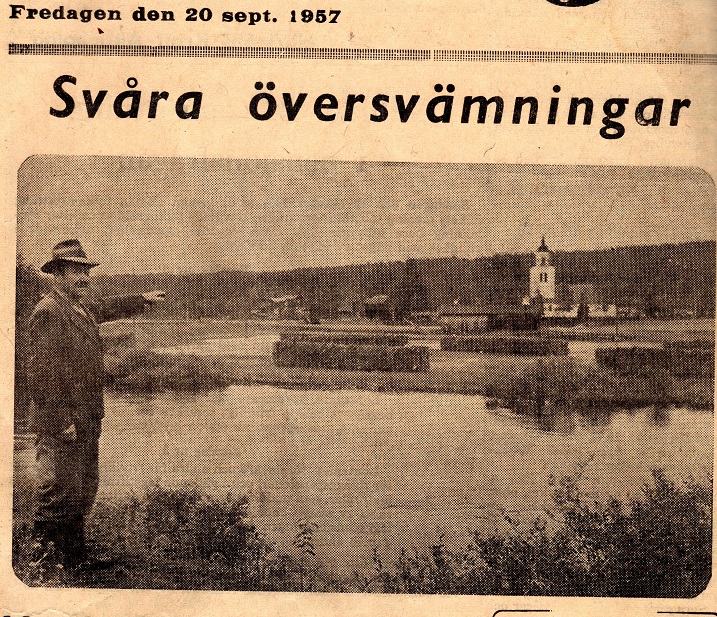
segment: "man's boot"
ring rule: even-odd
[[[64,545],[64,549],[67,567],[74,569],[79,567],[87,562],[88,555],[85,543],[84,524],[84,519],[80,518],[69,523],[63,526],[64,536],[65,534]]]
[[[61,564],[64,560],[64,543],[61,531],[61,526],[57,523],[49,521],[35,521],[33,529],[33,562],[38,565],[43,564],[49,565],[54,564]]]

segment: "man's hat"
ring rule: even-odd
[[[63,262],[67,262],[81,264],[91,268],[100,265],[88,259],[79,241],[75,239],[71,239],[59,243],[53,248],[52,259],[46,263],[41,268],[42,272],[50,274],[54,272],[58,263]]]

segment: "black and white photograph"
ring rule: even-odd
[[[17,216],[12,558],[14,573],[28,587],[636,598],[693,598],[705,590],[712,572],[715,326],[715,184],[709,173],[695,167],[449,163],[38,155],[27,158],[17,172]]]

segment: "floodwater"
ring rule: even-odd
[[[280,336],[275,333],[270,333],[243,337],[217,338],[207,339],[196,343],[166,347],[156,347],[154,351],[166,353],[183,353],[201,356],[231,355],[236,356],[271,356],[273,344],[279,340]]]
[[[273,344],[281,338],[275,332],[245,337],[216,338],[204,340],[198,343],[166,347],[156,347],[155,351],[167,353],[184,353],[205,356],[225,355],[242,356],[271,356]],[[585,362],[594,362],[596,349],[608,347],[632,347],[637,345],[643,347],[662,347],[660,343],[612,342],[595,342],[571,341],[568,346],[570,356]],[[440,351],[440,340],[436,338],[415,337],[409,339],[408,346],[423,346],[435,351]]]
[[[712,466],[713,414],[689,409],[647,410],[581,418],[557,415],[549,422],[536,423],[503,410],[488,410],[482,397],[444,394],[285,390],[269,386],[233,386],[223,390],[197,394],[165,393],[142,397],[106,393],[106,416],[101,446],[101,493],[113,497],[157,483],[173,487],[190,483],[212,493],[250,494],[253,521],[282,551],[290,551],[298,520],[307,519],[319,524],[314,536],[319,563],[338,578],[371,568],[374,547],[388,564],[402,548],[425,547],[442,533],[450,546],[466,546],[472,530],[494,531],[502,528],[504,513],[528,522],[551,505],[550,477],[572,474],[582,467],[581,483],[590,497],[638,497],[653,468],[664,468],[673,476],[707,481]]]

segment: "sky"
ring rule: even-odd
[[[38,156],[27,159],[18,173],[18,249],[26,260],[38,267],[50,257],[53,245],[68,238],[79,238],[89,256],[102,264],[95,273],[204,272],[223,270],[261,271],[446,256],[471,258],[505,252],[525,253],[535,250],[544,234],[551,250],[562,251],[715,239],[715,185],[704,171],[692,168],[511,165],[152,158]]]

